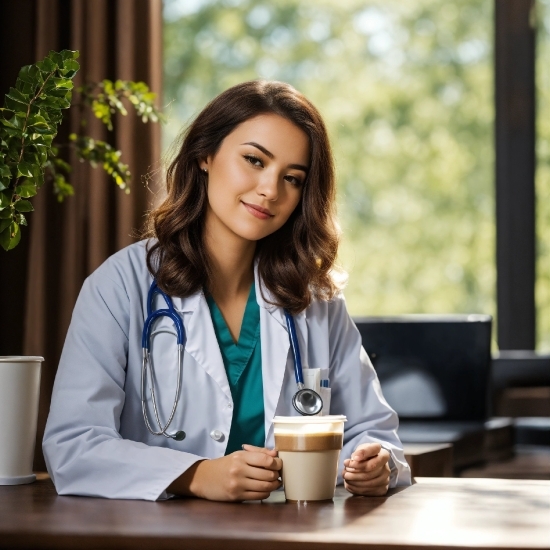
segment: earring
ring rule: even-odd
[[[202,168],[202,170],[204,173],[208,173],[208,172],[207,168]]]

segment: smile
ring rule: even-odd
[[[257,205],[249,204],[241,201],[244,206],[248,211],[252,215],[259,219],[268,219],[274,216],[270,211]]]

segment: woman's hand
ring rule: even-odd
[[[167,491],[176,494],[204,498],[209,500],[224,501],[260,500],[268,498],[271,492],[281,487],[280,472],[283,463],[277,456],[277,451],[244,445],[242,451],[238,451],[217,459],[204,460],[193,465],[168,487]]]
[[[350,492],[354,494],[368,496],[382,496],[386,494],[389,487],[390,477],[390,468],[388,462],[391,454],[378,443],[366,443],[358,446],[353,453],[351,458],[344,461],[344,468],[343,475],[345,488]]]

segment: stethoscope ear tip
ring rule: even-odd
[[[181,431],[177,431],[174,436],[171,437],[177,441],[181,441],[185,439],[186,435],[186,433],[185,432],[180,430]]]

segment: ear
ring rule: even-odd
[[[208,157],[199,161],[199,166],[200,170],[204,172],[208,172],[209,166],[209,159]]]

